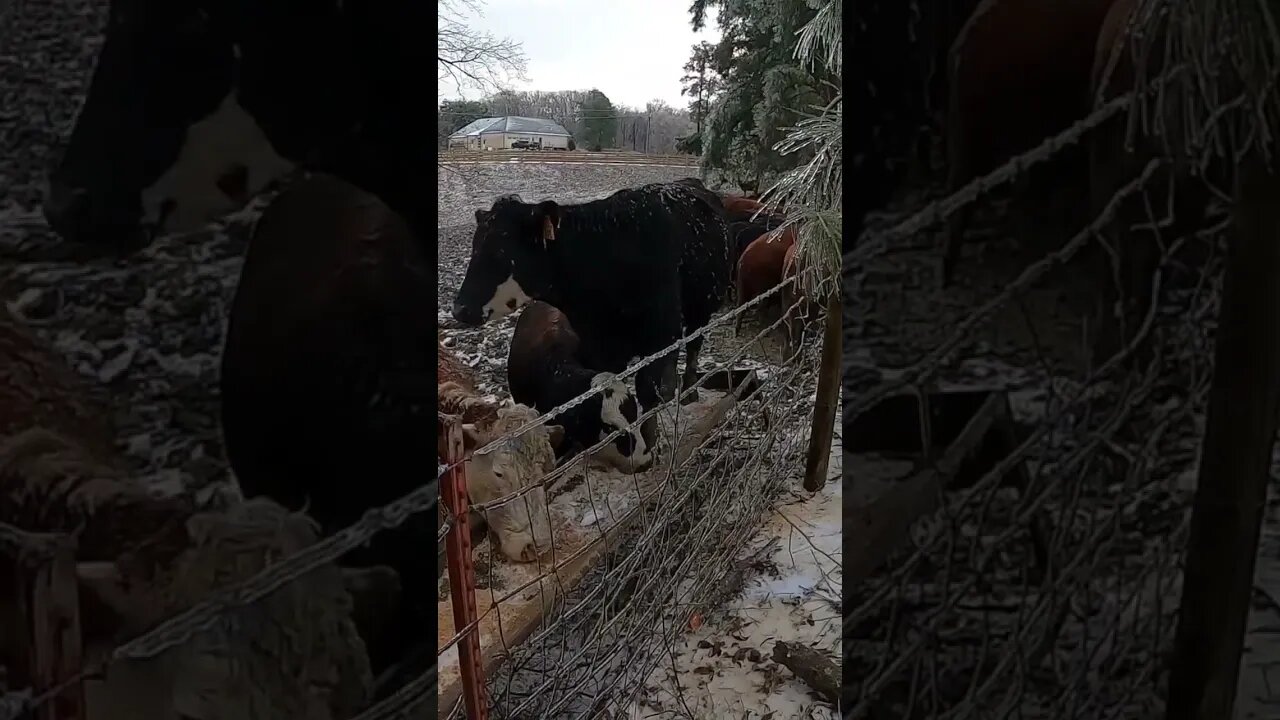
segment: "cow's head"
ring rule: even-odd
[[[252,195],[291,166],[275,152],[258,125],[238,103],[239,50],[226,18],[220,18],[204,0],[112,0],[105,40],[86,96],[64,152],[49,179],[43,211],[51,228],[66,239],[126,250],[138,248],[153,232],[195,230],[211,219],[242,206]]]
[[[506,316],[533,299],[549,299],[553,290],[554,276],[549,248],[555,243],[562,211],[554,201],[546,201],[533,205],[522,202],[517,195],[497,199],[490,211],[477,210],[472,252],[463,282],[453,305],[453,317],[460,322],[473,326]]]
[[[564,432],[562,426],[538,426],[521,435],[502,440],[493,448],[480,452],[473,452],[495,439],[507,435],[538,416],[537,412],[521,404],[498,409],[497,420],[486,426],[464,425],[464,444],[469,459],[467,467],[467,488],[472,504],[483,504],[503,498],[538,482],[556,466],[552,446],[559,444]],[[544,488],[538,486],[511,501],[485,511],[485,518],[504,555],[517,562],[532,562],[551,547],[552,531]]]
[[[592,387],[604,388],[588,402],[591,408],[599,407],[600,441],[618,429],[624,432],[595,453],[597,457],[623,472],[643,472],[652,465],[653,457],[652,451],[654,438],[637,427],[632,427],[639,415],[639,405],[632,391],[611,373],[600,373],[592,379]]]

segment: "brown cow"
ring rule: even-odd
[[[783,280],[795,279],[784,287],[780,294],[781,311],[784,322],[789,353],[794,353],[799,346],[804,327],[810,322],[813,314],[812,304],[796,284],[803,269],[797,261],[798,244],[792,244],[786,251],[783,266]]]
[[[794,225],[780,230],[772,230],[760,236],[750,243],[739,259],[736,277],[736,297],[739,305],[744,305],[778,285],[782,281],[784,263],[788,250],[796,243],[796,233]],[[740,312],[735,321],[735,333],[740,329],[743,316]]]
[[[594,453],[595,457],[624,473],[643,472],[652,465],[654,438],[635,425],[639,415],[639,405],[633,391],[612,373],[596,371],[585,366],[581,351],[581,339],[564,313],[547,303],[534,300],[522,313],[511,339],[507,365],[508,383],[513,399],[532,406],[541,412],[548,412],[596,387],[602,390],[580,404],[555,416],[563,425],[567,436],[583,449],[591,448],[604,438],[617,431],[620,435]]]
[[[1029,150],[1086,115],[1090,105],[1089,83],[1098,33],[1112,0],[1081,0],[1028,3],[1017,0],[983,0],[961,31],[951,49],[949,68],[949,106],[947,117],[948,192],[954,192],[972,180],[996,169],[1014,156]],[[1017,195],[1024,212],[1050,205],[1061,188],[1083,187],[1085,157],[1068,147],[1050,167],[1043,164],[1018,179]],[[972,202],[953,213],[944,234],[942,284],[950,284],[973,207]],[[1074,182],[1061,179],[1077,171],[1082,180]]]
[[[390,503],[432,481],[432,466],[422,447],[435,433],[435,388],[429,378],[431,319],[422,311],[435,303],[437,281],[429,263],[425,240],[415,236],[402,218],[377,197],[335,177],[318,174],[291,184],[271,201],[254,228],[230,312],[220,372],[222,427],[227,455],[245,497],[266,496],[290,509],[304,508],[327,535],[360,521],[367,511]],[[401,628],[398,645],[370,649],[376,668],[382,668],[426,637],[421,631],[403,632],[404,628],[423,628],[434,616],[437,588],[430,576],[431,556],[423,551],[437,525],[427,513],[418,513],[342,557],[350,567],[388,566],[399,572],[404,601],[391,622]]]

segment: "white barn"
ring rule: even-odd
[[[510,149],[517,142],[520,148],[526,145],[548,149],[567,149],[572,136],[560,124],[548,119],[511,116],[477,119],[451,134],[448,139],[448,149]]]

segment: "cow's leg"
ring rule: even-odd
[[[704,338],[700,336],[689,341],[686,346],[686,362],[681,387],[682,391],[689,391],[682,398],[681,404],[690,404],[698,400],[700,394],[695,386],[698,379],[698,361]]]
[[[636,373],[636,396],[642,414],[674,398],[675,394],[675,372],[676,358],[674,352],[644,367]],[[651,444],[656,435],[657,420],[655,415],[643,421],[640,428],[643,437]]]

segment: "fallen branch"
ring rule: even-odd
[[[835,662],[819,651],[806,646],[780,641],[776,641],[771,659],[787,668],[816,692],[820,698],[834,706],[838,706],[841,677],[840,667]]]

